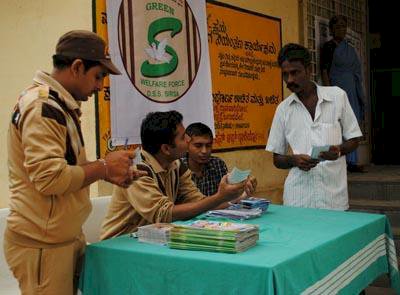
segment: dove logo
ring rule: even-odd
[[[200,36],[197,23],[189,4],[183,0],[157,0],[157,2],[149,0],[122,0],[118,17],[118,39],[121,58],[128,76],[134,88],[146,98],[157,103],[169,103],[182,98],[192,85],[197,75],[200,66],[201,48]]]
[[[167,45],[167,38],[165,38],[160,42],[154,38],[159,34],[166,31],[170,31],[171,39],[182,30],[182,24],[180,20],[175,18],[161,18],[151,23],[149,27],[148,37],[148,41],[151,46],[150,48],[145,48],[146,53],[157,62],[155,64],[151,64],[148,60],[143,63],[141,67],[141,72],[144,77],[162,77],[170,74],[177,69],[178,61],[178,57],[174,49]]]
[[[156,61],[165,62],[169,63],[172,57],[171,55],[166,54],[165,48],[167,44],[167,39],[165,38],[159,43],[158,47],[155,42],[152,43],[150,48],[146,48],[145,50],[149,57],[155,59]]]

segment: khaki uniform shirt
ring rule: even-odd
[[[85,177],[83,169],[79,166],[87,162],[80,126],[80,106],[71,95],[55,80],[46,73],[38,71],[35,76],[33,85],[21,94],[13,112],[8,133],[8,160],[10,191],[10,214],[7,220],[6,238],[22,246],[43,248],[54,245],[72,242],[82,233],[82,225],[88,216],[91,210],[88,187],[81,189]]]
[[[135,181],[129,188],[125,189],[114,186],[114,190],[111,202],[104,222],[102,228],[101,239],[106,239],[135,231],[140,226],[148,224],[161,222],[166,223],[172,222],[172,212],[174,204],[179,204],[199,201],[205,197],[196,186],[191,179],[191,173],[189,169],[178,160],[171,163],[167,170],[163,169],[156,159],[150,154],[142,150],[143,166],[138,165],[139,169],[148,171],[148,176],[144,176]]]

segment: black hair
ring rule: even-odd
[[[175,111],[169,111],[165,112],[154,112],[148,113],[142,122],[141,127],[141,141],[143,149],[153,155],[157,153],[160,149],[162,144],[175,145],[174,139],[175,139],[177,132],[177,126],[182,123],[183,117],[179,112]]]
[[[308,67],[311,63],[311,55],[308,49],[301,45],[293,43],[288,43],[279,51],[278,58],[278,63],[280,67],[284,61],[288,61],[290,62],[295,61],[299,61],[305,66],[303,67]]]
[[[333,26],[341,20],[343,20],[346,24],[347,27],[347,18],[343,15],[336,15],[332,17],[329,21],[329,28],[332,33],[333,29]]]
[[[57,69],[62,70],[72,65],[72,64],[77,58],[73,57],[69,57],[57,54],[52,55],[53,63],[53,67]],[[94,61],[85,59],[81,59],[83,63],[86,72],[91,68],[97,66],[102,64],[98,61]]]
[[[200,122],[196,122],[189,125],[186,129],[186,134],[191,137],[194,136],[208,136],[212,139],[213,139],[213,135],[211,129],[206,125]]]

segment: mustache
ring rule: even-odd
[[[299,85],[295,83],[289,83],[287,84],[287,88],[290,88],[288,89],[295,87],[299,87]]]

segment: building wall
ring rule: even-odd
[[[252,174],[256,176],[258,181],[258,190],[257,195],[271,199],[275,203],[282,203],[283,183],[288,171],[275,168],[272,161],[272,154],[263,150],[250,150],[248,151],[239,151],[216,154],[226,161],[229,169],[235,166],[239,167],[243,169],[248,168],[252,169]],[[244,1],[238,0],[220,1],[232,5],[271,16],[281,18],[282,34],[282,43],[283,45],[289,42],[299,42],[299,1],[295,0],[269,1],[250,0]],[[286,97],[289,93],[284,86],[284,97]]]
[[[16,0],[14,1],[0,1],[0,17],[1,21],[0,32],[0,84],[0,100],[2,104],[0,111],[0,207],[7,207],[9,198],[8,187],[7,152],[7,132],[11,111],[20,92],[30,84],[35,71],[39,69],[46,71],[52,71],[51,57],[54,53],[57,40],[64,33],[73,29],[92,29],[92,2],[88,0],[71,0],[67,1],[59,0]],[[95,159],[95,134],[94,103],[92,98],[89,102],[83,104],[83,116],[82,120],[84,137],[89,159]]]
[[[0,207],[7,207],[9,196],[8,190],[7,147],[6,138],[11,111],[20,92],[31,83],[34,72],[38,69],[51,71],[51,59],[57,41],[60,35],[72,29],[92,29],[92,0],[72,0],[68,1],[58,0],[17,0],[15,1],[0,1],[0,17],[1,21],[0,34],[1,45],[0,50],[0,100],[3,105],[0,111]],[[259,183],[259,194],[279,202],[281,196],[283,181],[286,175],[286,171],[275,169],[272,163],[272,156],[263,150],[254,150],[252,151],[240,151],[217,154],[225,160],[230,168],[237,166],[243,168],[251,168]],[[282,43],[293,42],[299,42],[299,31],[298,0],[281,0],[269,1],[249,0],[245,1],[237,0],[226,0],[222,2],[282,19]],[[89,159],[93,161],[96,157],[94,98],[83,104],[83,112],[82,123],[85,142]],[[111,186],[102,185],[100,190],[98,184],[93,184],[91,188],[91,196],[111,193]],[[285,92],[285,96],[289,93]]]

